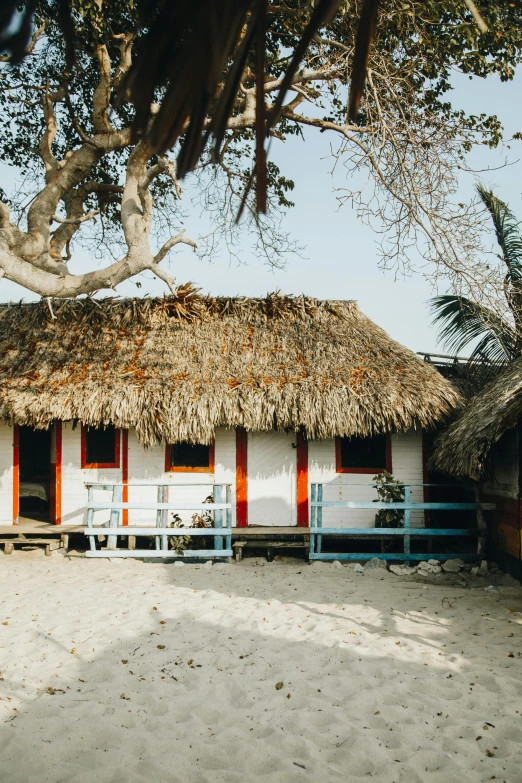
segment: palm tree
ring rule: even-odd
[[[439,327],[439,339],[447,349],[458,354],[475,340],[479,340],[471,354],[470,361],[477,359],[492,363],[511,361],[522,353],[522,237],[520,233],[520,224],[508,206],[483,185],[478,185],[477,190],[481,199],[491,216],[500,250],[499,257],[508,268],[504,281],[504,291],[508,307],[512,317],[510,321],[496,313],[488,307],[463,296],[449,295],[440,295],[430,300],[431,311],[434,315],[433,324]]]

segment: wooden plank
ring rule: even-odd
[[[231,533],[227,528],[215,529],[217,528],[177,528],[149,527],[122,526],[115,528],[110,528],[111,535],[131,536],[154,536],[158,537],[169,536],[183,536],[187,535],[194,536],[212,536],[227,537]],[[84,528],[83,533],[88,536],[95,536],[101,534],[105,535],[109,529],[102,526],[93,526],[95,527]]]
[[[479,507],[484,510],[494,510],[497,506],[493,503],[436,503],[412,502],[408,504],[404,503],[387,503],[378,501],[372,502],[336,501],[318,502],[314,503],[318,507],[337,507],[359,509],[369,509],[376,510],[380,509],[417,510],[423,510],[427,509],[436,510],[475,510]]]
[[[46,535],[52,536],[60,533],[65,529],[67,533],[83,533],[85,526],[83,525],[67,525],[57,526],[47,523],[43,523],[40,525],[30,525],[26,524],[12,525],[0,525],[0,535],[8,535],[11,533],[16,536],[19,531],[25,535],[31,534]]]
[[[214,510],[219,509],[224,510],[228,507],[226,503],[222,503],[218,504],[214,503],[204,504],[206,503],[179,504],[160,502],[154,503],[116,502],[88,502],[87,508],[94,510],[114,510],[133,509],[154,510],[159,511],[164,510],[181,511],[185,510],[194,511]]]
[[[320,529],[321,535],[351,536],[356,537],[357,535],[374,536],[452,536],[478,535],[479,530],[466,528],[458,529],[426,528],[411,528],[407,530],[403,528],[348,528],[320,528],[310,529],[311,534],[318,534]]]
[[[126,549],[110,550],[106,550],[86,551],[86,557],[91,558],[103,558],[126,557],[150,559],[161,558],[188,560],[192,558],[221,559],[227,557],[232,557],[234,553],[232,549],[216,551],[212,550],[189,550],[186,555],[177,555],[174,550],[167,551],[163,550],[132,550]]]
[[[353,561],[368,560],[376,558],[381,560],[396,561],[408,560],[409,561],[417,561],[426,560],[427,558],[445,561],[451,559],[461,559],[467,561],[477,561],[477,555],[468,553],[420,554],[388,553],[325,553],[310,555],[310,560],[318,560],[331,561],[335,560],[344,561]]]
[[[84,482],[85,488],[94,487],[105,489],[112,489],[113,486],[146,487],[150,487],[154,488],[158,486],[157,481],[156,483],[148,482],[143,483],[137,482],[132,482],[132,484],[125,484],[122,482],[112,482],[109,484],[106,482]],[[168,484],[168,486],[183,487],[213,487],[214,483],[213,479],[206,482],[188,483],[173,482]],[[231,486],[231,484],[222,483],[222,486]]]

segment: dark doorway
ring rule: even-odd
[[[51,467],[51,430],[36,430],[30,427],[19,426],[19,488],[20,516],[41,521],[50,521]]]

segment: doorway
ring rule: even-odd
[[[248,432],[248,524],[262,526],[297,526],[296,489],[296,434],[274,431],[268,432]]]
[[[50,522],[51,498],[51,430],[36,430],[27,426],[20,426],[18,432],[19,462],[19,513],[22,520],[27,519],[45,522]]]

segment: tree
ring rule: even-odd
[[[151,132],[174,75],[156,90],[139,136],[135,134],[133,94],[122,89],[134,57],[139,62],[147,31],[138,28],[135,6],[125,0],[73,0],[75,62],[71,69],[57,18],[58,1],[37,2],[30,56],[0,70],[2,160],[26,172],[20,192],[0,195],[0,274],[44,296],[74,296],[112,287],[148,269],[173,289],[175,282],[162,263],[174,247],[197,245],[181,231],[180,188],[175,159],[163,151]],[[336,15],[317,33],[292,81],[291,92],[270,134],[276,144],[312,126],[329,135],[335,162],[346,166],[347,188],[338,194],[339,202],[352,201],[362,216],[383,232],[383,265],[408,265],[412,247],[456,281],[475,282],[492,274],[476,264],[482,222],[474,206],[453,204],[458,168],[465,165],[466,152],[475,144],[497,145],[503,136],[497,117],[469,117],[446,100],[453,68],[481,77],[494,73],[510,80],[522,54],[522,11],[517,4],[482,3],[480,9],[488,29],[479,30],[467,5],[459,0],[383,0],[360,111],[355,121],[347,121],[346,105],[361,2],[342,2]],[[208,141],[194,173],[203,205],[216,221],[212,240],[232,243],[241,229],[255,232],[257,250],[272,263],[278,263],[292,246],[280,225],[280,212],[291,205],[288,194],[293,185],[273,163],[268,166],[268,198],[266,215],[259,215],[249,186],[255,153],[257,83],[255,46],[242,68],[240,90],[233,103],[217,160]],[[266,116],[270,116],[291,54],[298,44],[315,7],[310,0],[269,2],[262,90]],[[82,242],[103,258],[110,254],[115,260],[102,268],[75,275],[68,273],[67,262]],[[203,127],[210,127],[211,115],[204,118]],[[243,212],[242,227],[235,220]],[[226,69],[235,67],[231,57]]]
[[[498,258],[506,270],[503,283],[503,297],[496,308],[463,296],[449,295],[438,296],[431,300],[431,308],[435,316],[434,321],[439,327],[439,338],[449,350],[459,353],[478,340],[471,353],[470,361],[480,360],[493,363],[511,361],[522,353],[522,237],[520,233],[520,225],[508,205],[480,184],[476,190],[491,217],[500,251]]]

